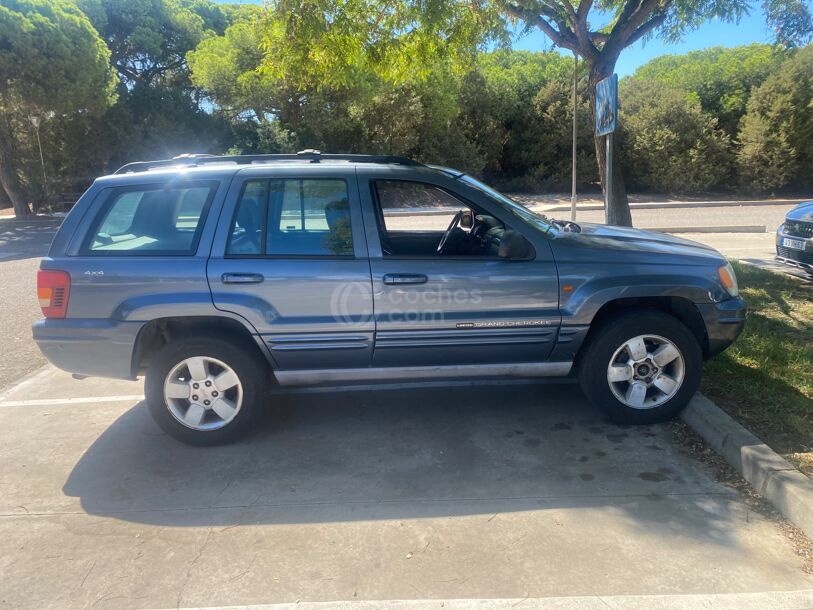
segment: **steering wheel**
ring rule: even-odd
[[[435,252],[439,255],[444,253],[445,247],[450,236],[453,231],[460,223],[464,214],[464,210],[461,210],[456,213],[440,241]]]

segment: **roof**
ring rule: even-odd
[[[405,157],[385,155],[339,154],[324,154],[317,150],[308,149],[292,154],[237,155],[231,156],[203,155],[196,154],[181,155],[171,159],[135,162],[127,164],[118,169],[114,174],[122,174],[146,172],[155,169],[177,169],[217,164],[254,165],[289,162],[310,163],[338,162],[382,164],[392,164],[405,166],[426,167],[421,163]]]

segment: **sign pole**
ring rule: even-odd
[[[610,223],[610,219],[615,220],[615,215],[612,211],[613,195],[613,141],[614,133],[617,127],[618,113],[618,82],[616,73],[598,82],[596,86],[596,136],[605,136],[606,143],[605,162],[605,193],[604,204],[606,225]]]
[[[572,142],[572,185],[571,208],[571,221],[575,222],[576,218],[577,194],[577,88],[578,66],[578,55],[574,53],[574,62],[573,93],[572,97],[573,109]]]
[[[612,132],[606,135],[606,174],[605,181],[606,185],[605,204],[605,224],[609,224],[613,187],[613,174],[612,170],[613,166],[613,141],[614,133]]]

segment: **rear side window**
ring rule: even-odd
[[[115,189],[103,206],[85,243],[82,253],[92,255],[189,255],[195,253],[203,225],[215,188],[213,183],[176,185],[171,187],[149,186]]]
[[[248,181],[244,186],[232,225],[227,254],[233,256],[353,256],[353,247],[347,184],[343,179],[277,179]]]

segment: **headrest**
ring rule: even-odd
[[[515,259],[528,259],[532,254],[532,250],[530,244],[521,234],[514,230],[509,229],[504,232],[500,241],[498,255],[500,258]]]
[[[490,228],[501,227],[502,223],[494,217],[489,215],[477,215],[475,218],[477,221],[484,224]]]

